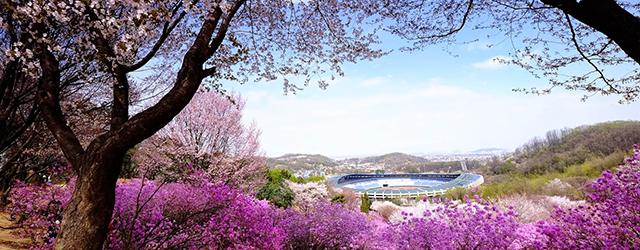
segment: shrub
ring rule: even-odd
[[[20,237],[26,237],[31,239],[33,245],[32,249],[48,249],[52,247],[62,218],[62,213],[70,198],[75,185],[75,178],[66,185],[54,185],[48,182],[40,185],[34,184],[26,184],[17,180],[9,195],[8,199],[12,204],[4,209],[15,222],[18,229],[14,231],[14,235]]]
[[[284,210],[280,224],[284,229],[286,236],[285,248],[290,249],[380,249],[384,242],[379,234],[384,231],[383,229],[377,230],[375,221],[361,213],[344,208],[341,203],[316,202],[308,211],[300,212],[290,209]]]
[[[269,182],[262,187],[256,195],[256,198],[262,200],[267,200],[275,205],[276,207],[283,208],[289,207],[293,205],[293,201],[295,197],[295,193],[283,182]]]
[[[558,208],[550,220],[537,224],[541,231],[551,239],[549,247],[556,249],[635,249],[640,248],[640,238],[638,234],[640,230],[640,188],[640,172],[636,166],[640,160],[638,153],[639,147],[634,145],[635,153],[632,158],[627,159],[628,165],[614,174],[607,169],[597,181],[587,185],[595,191],[587,195],[588,203],[576,207],[564,208]]]
[[[334,203],[338,202],[340,203],[344,203],[342,204],[346,203],[345,195],[343,194],[338,194],[336,195],[331,198],[331,202]]]
[[[127,182],[119,183],[116,188],[116,204],[105,249],[202,249],[206,248],[225,249],[280,249],[285,232],[277,226],[272,215],[272,207],[249,196],[242,194],[240,190],[196,176],[186,181],[172,183],[156,182],[137,179]],[[28,185],[20,184],[12,193],[12,206],[8,211],[13,217],[21,219],[19,232],[30,232],[34,243],[33,249],[47,249],[52,247],[53,239],[58,229],[56,221],[62,219],[61,212],[66,205],[73,189],[72,181],[69,186],[37,185]]]
[[[421,215],[402,211],[403,220],[397,226],[397,232],[395,236],[395,243],[398,249],[507,249],[517,240],[522,238],[518,231],[523,226],[515,221],[516,214],[511,210],[503,213],[496,208],[482,202],[476,194],[477,203],[467,199],[464,203],[458,204],[448,201],[442,204],[433,204],[427,207]],[[520,243],[526,247],[533,247],[544,244],[526,240]]]

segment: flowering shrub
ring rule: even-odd
[[[576,207],[562,208],[558,207],[552,217],[545,222],[540,222],[538,226],[542,232],[550,238],[549,247],[557,249],[636,249],[640,247],[640,172],[637,166],[640,159],[638,155],[640,148],[634,144],[634,156],[626,160],[627,164],[614,174],[607,169],[597,181],[587,185],[595,191],[587,195],[588,203]]]
[[[110,249],[280,249],[285,232],[277,227],[272,213],[272,207],[265,203],[243,194],[237,189],[199,177],[173,183],[153,182],[136,179],[118,184],[116,190],[116,202],[109,233],[105,248]],[[62,210],[69,200],[73,187],[62,187],[46,184],[41,186],[33,185],[26,185],[19,183],[19,187],[15,188],[11,197],[13,204],[9,211],[12,216],[19,218],[20,236],[26,233],[33,239],[34,249],[48,249],[52,247],[53,239],[58,229],[56,221],[61,220]]]
[[[504,213],[482,202],[476,194],[474,203],[465,196],[466,200],[463,204],[458,204],[448,201],[442,204],[426,207],[422,215],[417,215],[403,211],[400,213],[405,219],[397,225],[396,244],[399,249],[508,249],[520,236],[517,230],[522,226],[515,221],[516,214],[511,210]],[[527,247],[536,247],[531,245],[532,241],[524,241]]]
[[[572,201],[563,196],[537,196],[515,195],[512,195],[503,197],[498,200],[491,202],[493,206],[497,207],[500,211],[506,211],[510,206],[517,215],[516,221],[524,223],[535,223],[545,219],[554,213],[556,207],[563,208],[576,207],[579,205],[584,203],[584,201]]]
[[[237,189],[204,180],[193,180],[189,183],[182,182],[172,183],[143,182],[139,179],[119,184],[116,190],[116,204],[108,248],[115,249],[153,248],[170,249],[278,249],[283,236],[283,231],[274,227],[274,222],[269,215],[270,207],[265,203],[244,195]]]
[[[54,185],[48,182],[41,185],[34,185],[26,184],[17,180],[8,198],[11,203],[6,209],[18,228],[13,234],[18,237],[26,237],[31,239],[34,246],[32,249],[48,249],[52,247],[59,228],[59,224],[62,219],[62,213],[65,207],[68,202],[75,183],[75,178],[65,186]]]
[[[285,231],[287,240],[285,244],[288,249],[381,249],[385,242],[379,236],[380,231],[375,221],[366,215],[358,211],[354,211],[344,208],[341,203],[329,203],[325,201],[318,201],[306,211],[300,212],[292,209],[282,210],[280,215],[282,219],[280,224]]]
[[[491,206],[476,195],[472,198],[465,194],[463,201],[429,202],[425,199],[414,207],[399,207],[385,202],[374,202],[371,207],[378,212],[386,207],[397,211],[387,219],[374,212],[368,215],[358,212],[357,206],[320,200],[311,203],[301,211],[292,208],[279,209],[268,203],[242,193],[240,189],[214,182],[205,174],[197,175],[172,183],[140,179],[119,183],[116,189],[116,204],[105,249],[112,249],[422,249],[640,249],[640,171],[636,166],[640,158],[636,155],[617,173],[606,171],[600,179],[589,185],[593,193],[587,194],[588,202],[573,202],[563,197],[533,197],[515,196],[498,201]],[[17,182],[10,197],[12,205],[7,208],[19,228],[17,235],[30,237],[34,243],[33,249],[49,249],[58,230],[57,221],[61,220],[62,211],[68,200],[75,181],[71,180],[65,187],[47,183],[40,186]],[[552,205],[556,208],[551,216],[538,221],[543,215],[525,214],[530,213],[545,214]],[[517,212],[525,213],[521,219]]]
[[[399,210],[399,206],[398,206],[393,203],[389,201],[380,202],[378,201],[373,201],[372,206],[371,204],[371,209],[375,211],[381,216],[387,220],[395,213]]]
[[[550,246],[557,249],[632,249],[640,247],[640,197],[640,173],[636,170],[618,171],[614,174],[607,171],[595,182],[588,185],[594,189],[593,193],[587,195],[589,203],[573,208],[562,209],[558,208],[552,218],[546,223],[540,223],[539,227],[552,239]]]

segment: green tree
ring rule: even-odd
[[[285,169],[273,169],[275,170],[270,170],[267,174],[268,181],[273,183],[284,182],[284,180],[290,180],[295,181],[296,177],[291,174],[292,173]]]
[[[365,193],[362,197],[361,204],[360,208],[361,212],[366,213],[368,214],[370,210],[370,206],[372,205],[372,201],[370,200],[368,195]]]
[[[273,183],[274,182],[269,182],[262,187],[256,195],[256,199],[268,200],[276,206],[276,207],[283,208],[289,207],[293,205],[293,201],[295,197],[295,193],[283,182]]]
[[[295,193],[291,190],[285,182],[285,180],[290,180],[295,181],[296,177],[291,174],[288,170],[284,169],[276,169],[268,171],[267,176],[268,182],[260,189],[256,195],[256,199],[267,200],[273,203],[277,207],[284,208],[289,207],[293,205],[293,201],[295,197]]]

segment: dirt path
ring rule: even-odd
[[[3,229],[8,228],[12,226],[12,224],[9,220],[9,215],[6,213],[0,213],[0,250],[25,250],[29,249],[30,245],[30,240],[26,238],[15,238],[13,237],[10,229]]]

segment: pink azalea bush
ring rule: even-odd
[[[558,207],[551,218],[538,224],[539,229],[550,238],[548,247],[556,249],[640,249],[640,170],[636,167],[640,161],[640,149],[639,145],[634,145],[634,155],[626,160],[627,165],[621,167],[615,174],[607,170],[597,181],[587,185],[594,190],[591,194],[587,194],[588,203],[576,207],[564,208]]]
[[[68,202],[74,187],[75,179],[70,181],[67,185],[55,185],[49,182],[39,185],[26,184],[20,181],[16,181],[8,198],[12,206],[5,208],[18,228],[13,234],[17,237],[26,237],[32,240],[34,247],[31,249],[48,249],[52,247],[62,218],[62,213]]]
[[[300,212],[292,209],[282,210],[280,214],[281,218],[280,224],[285,231],[287,249],[386,249],[387,241],[386,243],[381,232],[384,228],[381,229],[378,221],[383,218],[374,219],[363,213],[345,208],[341,203],[329,203],[325,201],[318,201],[306,211]]]
[[[475,195],[474,200],[470,200],[467,195],[465,202],[458,204],[448,201],[427,207],[422,214],[418,215],[404,211],[400,213],[405,219],[396,226],[395,238],[398,249],[516,249],[534,248],[544,246],[544,241],[533,241],[529,239],[523,239],[524,233],[522,233],[524,224],[516,222],[516,215],[511,207],[507,212],[502,212],[479,199],[479,195]],[[517,241],[518,246],[511,246]]]
[[[196,175],[171,183],[136,179],[118,184],[116,190],[116,204],[105,248],[110,249],[514,249],[640,249],[640,170],[636,167],[640,159],[636,145],[636,152],[627,165],[615,173],[607,171],[595,182],[589,185],[594,191],[587,195],[587,202],[568,204],[563,198],[552,198],[557,205],[551,216],[535,223],[531,217],[521,221],[513,206],[502,210],[479,199],[478,195],[458,203],[448,201],[436,203],[422,202],[414,208],[397,208],[401,211],[391,216],[390,222],[375,213],[368,215],[357,211],[352,206],[321,201],[314,202],[301,211],[294,209],[279,209],[242,192],[239,188],[213,181],[205,174]],[[33,249],[50,249],[58,229],[57,225],[73,188],[73,179],[66,185],[36,185],[17,182],[9,198],[12,203],[7,209],[19,228],[16,235],[30,237],[34,243]]]
[[[273,208],[265,202],[257,200],[251,196],[243,194],[240,190],[196,175],[188,180],[170,183],[147,181],[140,179],[119,183],[116,188],[116,202],[105,249],[281,249],[284,238],[284,230],[280,229],[271,215]],[[73,189],[73,185],[63,187],[49,184],[41,185],[29,185],[18,183],[11,196],[12,206],[6,211],[19,220],[18,236],[29,234],[34,241],[34,249],[50,249],[62,214],[62,210],[67,203]]]
[[[551,240],[550,247],[557,249],[640,249],[640,187],[640,171],[634,170],[618,171],[614,174],[608,171],[604,172],[602,177],[590,185],[595,191],[588,195],[589,203],[573,208],[564,209],[558,208],[548,222],[542,222],[538,225]]]
[[[173,183],[145,182],[139,179],[119,184],[116,190],[116,204],[107,249],[118,249],[155,248],[162,249],[280,249],[283,234],[282,230],[275,228],[274,220],[269,216],[271,208],[265,203],[243,194],[237,189],[201,178]]]

